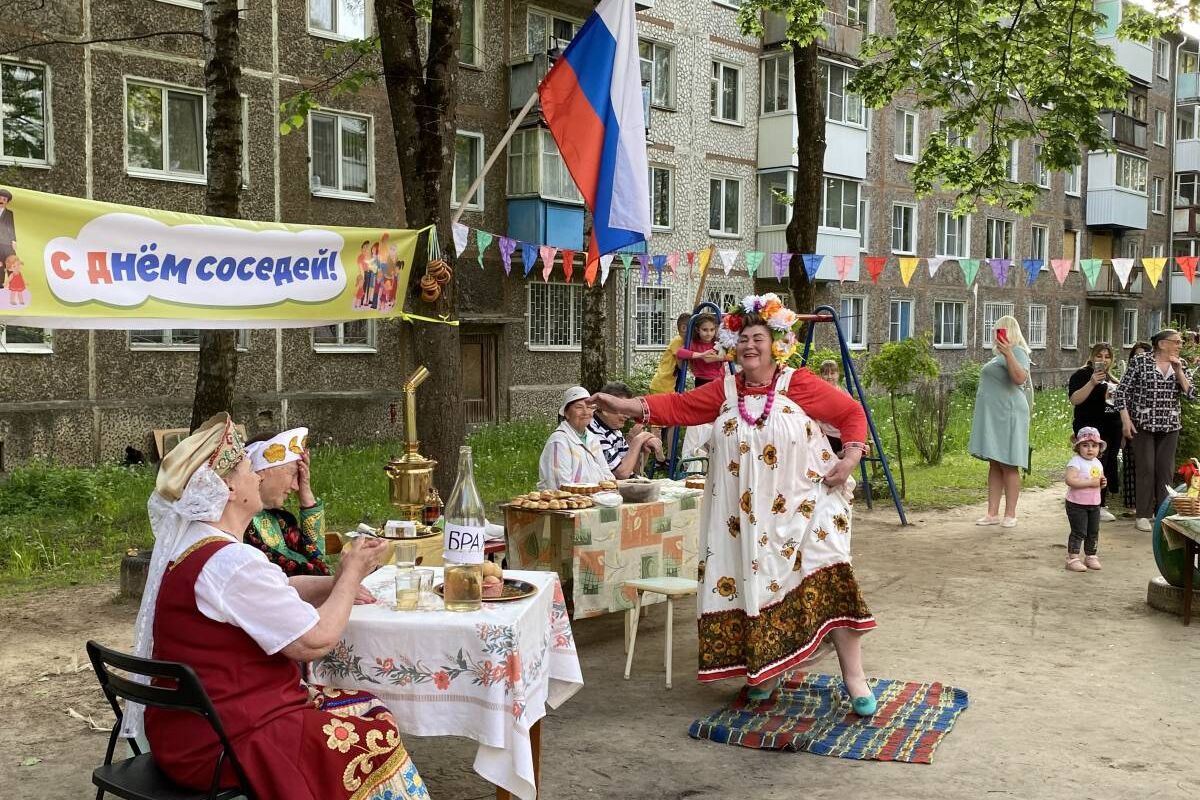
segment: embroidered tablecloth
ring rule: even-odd
[[[571,512],[538,512],[506,507],[509,566],[518,569],[556,571],[571,602],[571,617],[577,619],[630,609],[636,598],[636,591],[623,589],[621,583],[631,579],[661,577],[697,578],[700,496],[686,496],[649,503],[625,504],[616,508],[597,507]],[[643,598],[643,605],[666,599],[650,593]]]
[[[383,567],[363,582],[382,602],[355,607],[342,640],[328,655],[312,664],[314,682],[369,691],[388,704],[402,733],[424,736],[461,735],[479,742],[474,768],[483,778],[525,800],[536,797],[530,728],[546,714],[547,707],[558,707],[583,686],[582,676],[560,582],[556,573],[506,571],[506,576],[531,582],[539,588],[536,595],[526,600],[489,604],[478,612],[394,611],[394,567]],[[437,569],[435,583],[441,583],[441,569]]]

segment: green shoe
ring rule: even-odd
[[[770,698],[774,692],[774,687],[766,686],[747,687],[747,699],[751,701],[758,702],[764,701]]]
[[[862,717],[871,717],[877,712],[877,698],[872,694],[867,696],[857,697],[852,698],[852,707],[855,713]]]

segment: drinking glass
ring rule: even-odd
[[[417,543],[412,541],[404,541],[403,540],[395,542],[395,564],[398,570],[404,571],[413,569],[415,567],[417,555]]]
[[[426,568],[422,568],[413,570],[418,582],[419,597],[418,602],[419,609],[436,609],[438,604],[436,596],[433,591],[434,570]]]
[[[397,570],[395,578],[395,597],[396,609],[402,611],[413,610],[417,608],[421,590],[420,577],[415,570]]]

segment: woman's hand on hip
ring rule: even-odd
[[[857,465],[858,462],[843,458],[838,460],[830,470],[823,476],[822,481],[826,486],[834,489],[842,486],[850,476]]]

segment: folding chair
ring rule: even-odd
[[[254,797],[250,785],[225,733],[216,711],[194,671],[183,663],[143,659],[109,649],[89,640],[86,649],[101,687],[115,713],[116,721],[108,745],[103,765],[93,771],[92,781],[98,788],[95,800],[102,800],[106,792],[128,800],[234,800]],[[114,763],[113,756],[122,725],[123,715],[118,698],[152,707],[198,714],[208,721],[223,747],[215,763],[212,782],[207,792],[186,789],[175,784],[158,766],[149,752],[144,752],[135,739],[127,741],[134,756]],[[238,789],[219,789],[219,782],[227,756],[239,783]],[[140,675],[168,682],[166,686],[144,684],[112,672],[114,668],[132,675]]]

